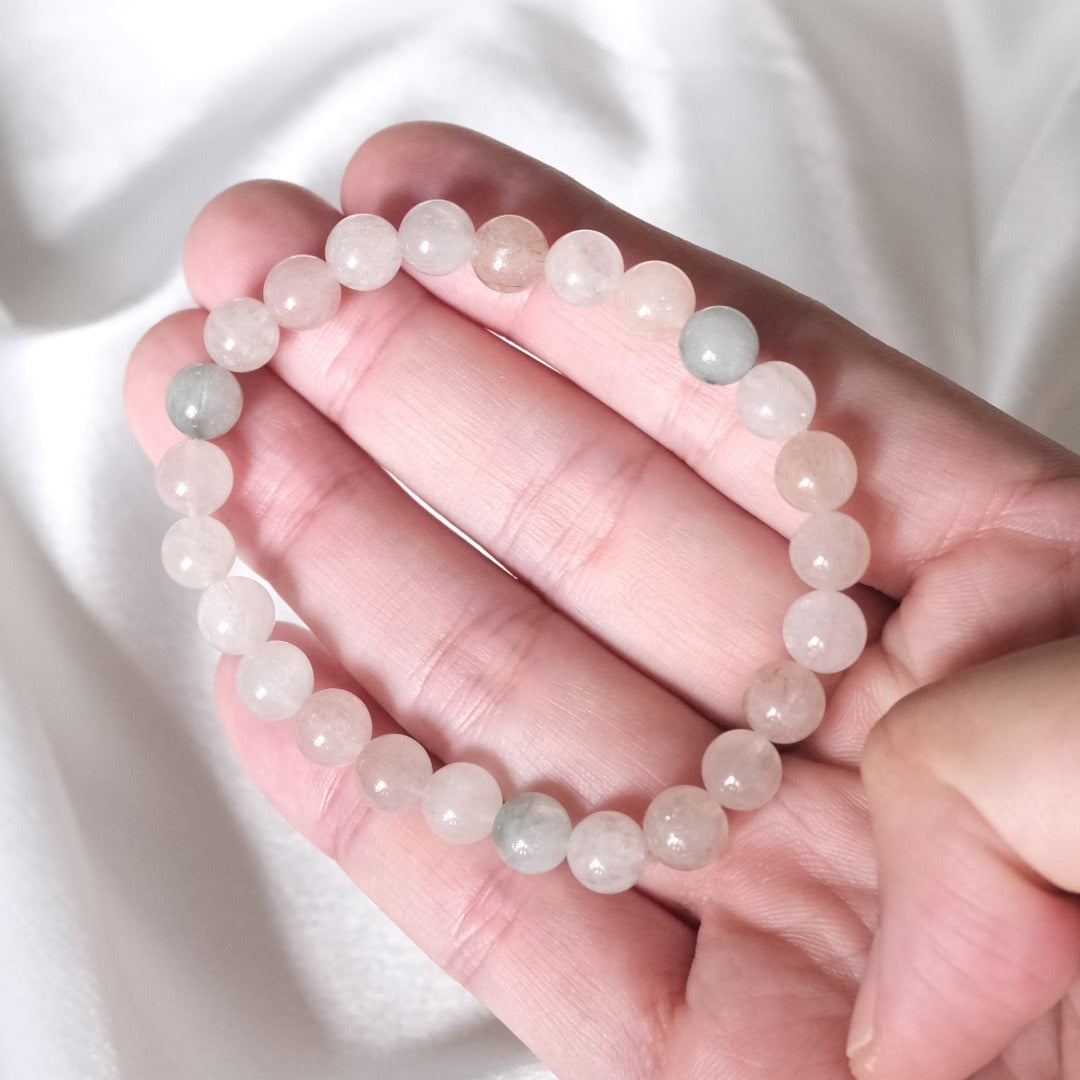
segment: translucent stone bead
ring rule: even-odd
[[[706,383],[725,385],[737,382],[754,366],[759,350],[759,340],[755,327],[748,317],[734,308],[723,306],[712,306],[696,312],[686,322],[679,336],[680,354],[685,367],[696,378]]]
[[[869,538],[861,525],[848,515],[833,510],[810,515],[792,536],[789,547],[790,560],[794,570],[803,581],[815,589],[842,590],[850,587],[860,580],[868,567],[871,553]]]
[[[857,468],[854,456],[846,444],[828,431],[800,432],[786,442],[778,454],[775,465],[775,480],[778,491],[785,500],[798,509],[810,512],[833,510],[847,501],[855,489],[857,477]]]
[[[569,815],[556,799],[540,793],[528,792],[517,796],[504,804],[495,817],[492,828],[492,836],[497,853],[510,868],[525,874],[534,874],[550,871],[560,864],[565,857],[572,827]]]
[[[500,292],[514,292],[526,289],[542,276],[548,245],[543,233],[534,223],[523,217],[511,214],[494,217],[477,230],[474,237],[471,262],[477,276],[487,287]]]
[[[162,563],[169,576],[177,583],[188,588],[204,588],[226,577],[234,563],[236,554],[235,541],[229,529],[220,522],[210,517],[199,516],[184,518],[174,524],[165,535],[161,549]]]
[[[476,843],[490,834],[494,820],[502,805],[502,795],[498,784],[489,772],[480,766],[469,762],[456,762],[444,766],[432,775],[425,786],[421,799],[422,812],[432,832],[443,840],[460,845]]]
[[[744,695],[744,715],[749,726],[773,743],[788,744],[800,741],[817,729],[824,715],[826,703],[825,692],[820,682],[812,672],[791,660],[783,660],[766,664],[751,677]]]
[[[428,753],[417,741],[403,734],[391,733],[373,738],[357,757],[355,766],[361,795],[369,805],[384,811],[396,813],[407,811],[419,803],[426,784],[434,771]]]
[[[170,447],[160,459],[155,474],[155,487],[162,501],[173,510],[189,516],[207,515],[218,509],[228,498],[233,486],[233,471],[227,455],[215,444],[203,440],[189,439]]]
[[[644,835],[640,826],[625,814],[614,811],[600,811],[588,815],[573,828],[568,844],[566,858],[571,871],[578,881],[591,890],[600,893],[619,893],[627,890],[636,884],[644,867],[647,855]]]
[[[615,309],[622,323],[637,336],[656,339],[677,335],[694,311],[695,295],[692,283],[682,270],[667,262],[654,260],[638,264],[626,271],[617,286],[613,298]]]
[[[235,683],[238,696],[248,710],[264,719],[277,720],[292,716],[311,695],[314,684],[312,665],[304,652],[292,643],[274,640],[265,642],[244,655],[237,665]]]
[[[328,322],[336,313],[340,304],[340,284],[324,260],[310,255],[294,255],[283,260],[271,269],[264,282],[263,297],[267,310],[280,326],[299,331],[312,329]]]
[[[372,719],[368,707],[355,695],[342,689],[332,688],[318,691],[310,696],[298,709],[294,721],[297,746],[310,761],[329,767],[339,767],[353,763],[372,737]]]
[[[377,289],[390,282],[399,270],[402,259],[401,247],[396,230],[388,221],[374,214],[356,214],[344,218],[330,231],[325,248],[326,262],[341,285],[356,291],[369,291]]]
[[[468,263],[472,254],[474,230],[471,220],[462,208],[446,200],[434,199],[419,204],[406,213],[399,227],[399,236],[404,262],[419,272],[436,276],[446,275]]]
[[[240,415],[242,407],[242,394],[239,382],[232,373],[213,363],[195,363],[183,368],[174,375],[166,390],[166,410],[172,424],[184,434],[197,439],[213,439],[225,434],[233,427]]]
[[[711,793],[701,788],[689,785],[680,785],[665,790],[653,799],[644,815],[643,830],[648,850],[657,860],[677,870],[695,870],[704,866],[724,849],[728,836],[728,823],[723,809]]]
[[[616,244],[604,234],[591,230],[579,230],[567,234],[555,241],[548,252],[545,262],[545,277],[552,291],[560,300],[575,306],[591,306],[601,303],[613,294],[622,277],[624,270],[623,258]]]
[[[200,598],[197,613],[197,622],[204,637],[215,649],[228,654],[243,654],[249,652],[268,638],[273,629],[275,618],[274,602],[268,591],[258,582],[251,578],[231,576],[209,586]]]
[[[278,347],[280,336],[279,326],[263,304],[253,298],[241,297],[227,301],[210,312],[204,325],[204,343],[211,358],[224,368],[238,372],[248,372],[262,367],[272,358]]]
[[[744,425],[755,434],[774,441],[785,441],[806,428],[812,419],[816,405],[816,396],[809,378],[795,366],[781,361],[768,361],[751,368],[739,382],[736,394],[737,411]]]
[[[815,591],[803,595],[792,604],[784,618],[782,632],[784,643],[792,659],[812,671],[824,674],[842,671],[852,665],[862,653],[867,640],[867,627],[864,615],[856,602],[844,593],[832,591]]]
[[[757,732],[746,729],[732,729],[717,736],[704,752],[701,769],[705,788],[724,807],[742,811],[755,809],[765,804],[776,792],[780,784],[782,767],[780,755],[769,740]]]

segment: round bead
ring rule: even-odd
[[[417,271],[429,275],[440,276],[448,274],[469,263],[472,253],[474,230],[471,220],[462,208],[446,200],[434,199],[419,204],[406,213],[399,227],[399,237],[404,262]]]
[[[429,827],[435,835],[451,843],[465,845],[476,843],[490,834],[494,820],[502,805],[502,795],[498,784],[489,772],[480,766],[469,762],[456,762],[444,766],[434,773],[426,784],[421,800],[422,811]]]
[[[742,811],[755,809],[765,804],[776,792],[780,784],[782,769],[780,755],[770,741],[757,732],[746,729],[733,729],[716,736],[703,755],[701,770],[705,787],[722,806]]]
[[[797,742],[809,736],[819,725],[824,715],[826,700],[824,689],[815,675],[806,668],[789,659],[766,664],[751,677],[744,695],[744,715],[749,726],[773,743],[786,744]]]
[[[265,642],[244,655],[237,665],[235,683],[238,696],[248,710],[264,719],[275,720],[292,716],[312,693],[314,682],[313,667],[304,652],[292,643],[274,640]]]
[[[523,217],[511,214],[494,217],[476,231],[473,244],[471,263],[478,278],[488,287],[498,292],[514,292],[526,289],[541,277],[548,248],[544,235],[534,223]]]
[[[604,234],[591,230],[579,230],[564,235],[551,246],[545,261],[545,277],[552,291],[560,300],[575,306],[592,306],[602,302],[612,295],[624,272],[623,258],[616,244]]]
[[[860,524],[848,515],[833,511],[811,514],[791,537],[789,550],[792,567],[803,581],[815,589],[842,590],[852,586],[861,579],[869,564],[871,549],[867,534]]]
[[[807,427],[812,419],[816,405],[816,396],[809,378],[795,366],[781,361],[770,361],[759,364],[746,373],[737,385],[736,407],[743,424],[753,433],[773,441],[784,441]]]
[[[626,271],[616,288],[613,299],[616,312],[625,326],[638,336],[655,339],[677,335],[694,311],[695,295],[692,283],[682,270],[668,262],[654,260],[638,264]]]
[[[184,434],[197,439],[210,439],[219,437],[231,429],[239,418],[242,406],[242,394],[239,382],[232,373],[213,363],[196,363],[184,367],[173,376],[166,391],[166,410],[172,424]]]
[[[162,563],[169,576],[180,585],[189,588],[204,588],[224,578],[229,572],[235,560],[236,550],[234,538],[226,526],[209,516],[186,517],[174,524],[165,535],[161,549]]]
[[[198,626],[205,639],[216,649],[226,654],[243,654],[250,651],[269,637],[275,622],[274,602],[268,591],[258,582],[251,578],[230,576],[209,586],[200,598],[197,613]]]
[[[419,803],[425,786],[433,771],[428,753],[417,741],[403,734],[391,733],[373,738],[357,757],[355,766],[361,795],[368,804],[380,810],[396,813],[407,811]]]
[[[155,474],[155,487],[162,501],[170,508],[185,515],[196,516],[209,514],[218,509],[227,499],[233,484],[233,471],[227,455],[215,444],[200,439],[188,439],[169,448],[160,459]]]
[[[725,385],[737,382],[752,368],[757,358],[759,347],[758,335],[752,322],[741,311],[725,306],[712,306],[696,312],[688,320],[680,333],[679,342],[680,354],[685,367],[696,378],[706,383]]]
[[[339,767],[353,763],[372,737],[372,721],[369,709],[356,695],[342,689],[332,688],[318,691],[310,696],[298,709],[294,721],[297,746],[310,761],[329,767]]]
[[[571,871],[578,881],[591,890],[600,893],[620,893],[636,885],[645,864],[646,850],[644,835],[640,826],[625,814],[614,811],[600,811],[588,815],[573,828],[568,844],[566,859]]]
[[[253,298],[241,297],[227,301],[210,312],[204,325],[204,343],[210,357],[223,368],[238,372],[248,372],[262,367],[272,358],[278,347],[280,335],[279,326],[263,304]]]
[[[775,467],[775,479],[777,488],[783,498],[798,509],[810,512],[833,510],[847,501],[855,489],[857,477],[857,468],[854,456],[846,444],[828,431],[800,432],[786,442],[777,456]]]
[[[866,644],[867,628],[865,618],[857,603],[844,593],[829,591],[815,591],[803,595],[792,604],[785,616],[782,631],[784,643],[792,659],[812,671],[824,674],[839,672],[851,666],[861,654]]]
[[[492,827],[492,836],[497,853],[509,867],[526,875],[550,871],[560,864],[565,857],[572,828],[569,815],[556,799],[540,793],[526,792],[505,803],[496,815]]]
[[[267,310],[280,326],[299,331],[312,329],[328,322],[335,314],[340,304],[340,284],[324,260],[311,255],[295,255],[282,260],[270,270],[264,282],[263,297]]]
[[[653,799],[644,815],[643,830],[648,850],[657,860],[677,870],[695,870],[704,866],[724,849],[728,836],[728,824],[723,808],[707,790],[689,785],[680,785],[665,790]]]
[[[327,240],[325,252],[328,266],[341,285],[356,291],[371,291],[386,285],[397,273],[402,261],[401,247],[396,230],[388,221],[374,214],[357,214],[343,218],[331,231]]]

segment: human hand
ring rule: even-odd
[[[831,681],[827,717],[817,733],[785,756],[785,783],[765,809],[734,817],[730,850],[707,869],[683,874],[652,865],[637,890],[610,897],[587,892],[564,870],[527,878],[506,869],[488,844],[453,849],[432,837],[418,816],[386,817],[363,807],[350,770],[322,771],[296,752],[288,726],[256,720],[235,699],[230,658],[219,668],[218,705],[241,762],[284,815],[342,866],[369,896],[563,1077],[836,1077],[846,1075],[845,1034],[881,902],[890,939],[875,1014],[874,1077],[961,1078],[995,1057],[985,1077],[1031,1077],[1056,1052],[1080,1069],[1077,1031],[1053,1023],[1080,967],[1080,916],[1057,864],[1034,856],[951,774],[928,768],[950,720],[927,721],[951,692],[948,678],[985,660],[1077,632],[1080,610],[1078,463],[1075,458],[777,283],[635,221],[538,163],[473,134],[431,124],[384,131],[359,149],[343,180],[344,211],[378,213],[392,221],[429,196],[459,201],[477,222],[510,211],[536,220],[550,241],[574,228],[595,228],[615,238],[629,265],[648,257],[675,261],[695,282],[699,305],[730,303],[754,320],[766,359],[789,359],[810,374],[820,400],[814,426],[837,433],[854,449],[862,474],[849,510],[870,533],[874,558],[857,596],[870,622],[870,645],[855,667]],[[778,632],[787,605],[805,590],[788,566],[785,538],[801,518],[778,498],[771,476],[775,449],[735,421],[732,390],[699,385],[682,369],[673,343],[631,339],[608,309],[568,309],[539,285],[527,294],[493,294],[466,271],[420,284],[403,274],[374,294],[349,293],[326,328],[285,337],[271,369],[244,376],[244,420],[220,442],[236,468],[237,486],[221,514],[247,560],[269,578],[319,638],[305,642],[321,685],[349,686],[374,703],[377,731],[404,727],[443,761],[476,760],[494,772],[505,793],[542,789],[560,797],[575,818],[601,806],[640,813],[662,787],[699,780],[700,755],[720,725],[738,719],[742,690],[754,669],[783,655]],[[235,187],[213,201],[193,225],[184,260],[193,295],[205,307],[259,291],[268,268],[290,253],[319,252],[338,212],[299,188],[265,182]],[[178,312],[140,341],[129,366],[125,400],[136,435],[154,460],[177,438],[162,408],[170,375],[202,354],[202,312]],[[869,771],[883,871],[881,899],[860,764],[868,730],[911,690],[941,683],[900,705],[874,737]],[[507,566],[513,578],[417,506],[382,470],[388,470]],[[509,337],[556,369],[539,364],[484,329]],[[1035,690],[1051,682],[1021,667]]]

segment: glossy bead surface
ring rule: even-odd
[[[368,804],[380,810],[395,813],[405,812],[419,804],[424,788],[433,771],[431,760],[426,750],[414,739],[401,733],[389,733],[372,739],[357,757],[355,768],[361,795]]]
[[[280,335],[279,326],[263,304],[253,298],[241,297],[224,302],[209,313],[204,325],[204,343],[209,355],[217,364],[231,371],[248,372],[262,367],[272,358],[278,347]]]
[[[197,439],[212,439],[223,435],[233,427],[240,415],[242,407],[242,394],[239,382],[232,373],[213,363],[196,363],[184,367],[173,376],[166,391],[166,411],[172,424],[184,434]]]
[[[826,698],[822,684],[812,672],[791,660],[781,660],[763,666],[749,680],[743,701],[744,717],[750,727],[775,744],[788,744],[800,741],[810,735],[820,724],[825,712]]]
[[[210,517],[185,517],[174,524],[165,535],[161,549],[162,563],[169,576],[177,583],[187,588],[204,588],[224,578],[233,566],[236,554],[235,542],[230,530],[220,522]]]
[[[233,482],[233,471],[227,455],[213,443],[197,439],[187,439],[169,448],[162,456],[155,471],[155,487],[161,500],[174,511],[190,516],[200,516],[212,513],[223,505],[232,490]]]
[[[471,220],[462,208],[446,200],[434,199],[419,204],[407,212],[399,226],[399,237],[404,262],[419,272],[435,276],[446,275],[466,265],[471,260],[474,230]]]
[[[244,655],[237,665],[235,683],[238,697],[248,710],[264,719],[276,720],[292,716],[312,693],[314,682],[312,666],[306,654],[297,646],[288,641],[265,641]]]
[[[643,830],[648,851],[657,860],[674,869],[689,871],[704,867],[724,849],[728,838],[728,823],[723,809],[713,795],[704,789],[689,785],[679,785],[665,790],[655,797],[647,809],[643,821]]]
[[[268,312],[280,326],[297,331],[313,329],[328,322],[336,313],[341,300],[340,284],[324,260],[310,255],[293,255],[279,262],[268,273],[263,286],[263,299]]]
[[[646,862],[646,845],[641,827],[627,815],[616,811],[599,811],[586,816],[572,830],[567,849],[567,863],[575,878],[592,891],[609,894],[622,892],[634,886],[639,878]]]
[[[784,644],[793,660],[814,672],[826,674],[839,672],[851,666],[861,654],[866,644],[867,628],[865,618],[857,603],[844,593],[829,591],[815,591],[803,595],[792,604],[785,616],[782,631]]]
[[[467,762],[455,762],[444,766],[434,773],[425,786],[421,799],[421,807],[428,826],[435,835],[453,844],[464,845],[476,843],[490,834],[494,820],[502,805],[502,795],[498,784],[490,773],[479,765]]]
[[[378,289],[393,279],[400,267],[402,260],[401,246],[396,231],[388,221],[374,214],[355,214],[344,218],[332,229],[327,239],[325,253],[328,266],[341,285],[356,291],[368,291]]]
[[[541,230],[531,221],[518,215],[509,214],[496,217],[483,224],[475,233],[471,258],[472,266],[479,280],[494,291],[505,292],[521,291],[529,287],[543,275],[545,258],[548,250],[547,242]]]
[[[770,741],[757,732],[746,729],[732,729],[717,736],[704,752],[701,768],[704,786],[723,807],[742,811],[756,809],[765,804],[776,792],[780,784],[782,769],[780,755]]]
[[[741,311],[725,306],[713,306],[695,312],[686,322],[679,336],[680,355],[684,365],[695,378],[710,384],[725,385],[737,382],[751,369],[756,361],[759,349],[758,335],[752,322]]]
[[[869,564],[871,551],[868,537],[861,525],[848,515],[833,511],[827,511],[810,515],[792,536],[789,547],[790,560],[794,570],[805,583],[816,589],[841,590],[851,587],[862,578]]]
[[[776,441],[787,440],[808,426],[816,409],[816,394],[807,375],[793,365],[780,361],[768,361],[752,367],[739,382],[736,395],[736,407],[741,420],[748,430],[761,437]]]
[[[692,283],[681,269],[668,262],[653,260],[635,265],[624,273],[613,294],[614,307],[622,323],[633,333],[644,338],[656,339],[676,336],[694,311],[695,295]]]
[[[334,768],[352,764],[371,738],[372,720],[369,708],[355,695],[343,689],[331,688],[318,691],[307,698],[297,710],[294,722],[297,745],[306,758],[318,764]]]
[[[492,826],[492,837],[497,853],[508,866],[521,873],[532,874],[547,872],[559,865],[565,857],[572,827],[569,815],[558,801],[548,795],[527,791],[506,802],[497,813]]]
[[[576,306],[591,306],[601,303],[613,294],[624,273],[623,258],[616,244],[608,236],[593,230],[578,230],[564,235],[552,244],[545,261],[545,277],[553,293],[563,302]]]
[[[834,434],[821,431],[799,433],[786,442],[778,454],[775,465],[775,479],[777,488],[783,498],[797,509],[814,512],[833,510],[845,503],[853,493],[857,479],[857,468],[854,456],[846,444]]]
[[[209,586],[200,598],[197,613],[198,626],[205,639],[216,649],[226,654],[242,654],[250,651],[269,637],[275,622],[274,602],[268,591],[258,582],[251,578],[231,576]]]

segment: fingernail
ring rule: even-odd
[[[877,944],[876,940],[868,957],[860,989],[853,1010],[846,1051],[852,1073],[859,1080],[869,1080],[873,1075],[875,1055],[873,1046],[875,1017],[877,1005],[878,981]]]

